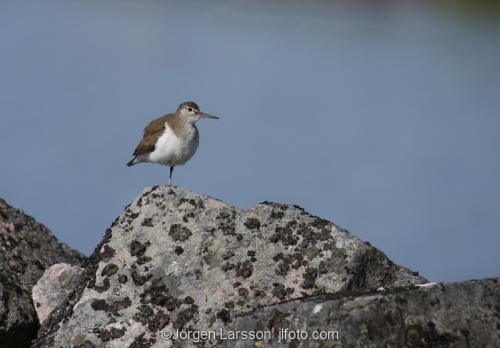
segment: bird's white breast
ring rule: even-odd
[[[165,131],[158,139],[154,151],[149,154],[148,161],[162,164],[172,166],[183,164],[193,156],[197,149],[199,141],[198,130],[193,126],[183,130],[181,136],[176,135],[169,126],[165,123]]]

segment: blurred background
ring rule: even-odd
[[[495,2],[473,1],[159,1],[94,0],[78,1],[3,0],[0,4],[0,147],[2,155],[0,170],[0,195],[47,225],[60,240],[89,255],[113,220],[145,187],[166,183],[169,168],[150,164],[126,167],[145,125],[152,119],[174,110],[181,101],[193,99],[207,112],[221,116],[221,120],[200,120],[201,145],[192,161],[174,171],[174,184],[246,208],[265,200],[298,204],[312,213],[328,219],[381,249],[395,262],[416,270],[433,281],[454,281],[500,275],[500,11]]]

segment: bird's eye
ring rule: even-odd
[[[188,109],[186,109],[190,112],[194,109],[190,108],[192,107],[188,107]]]

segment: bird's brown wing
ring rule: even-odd
[[[135,156],[139,156],[154,151],[156,142],[157,140],[165,130],[165,122],[173,115],[169,114],[156,119],[149,123],[144,130],[143,139],[139,143],[136,148],[133,154]]]

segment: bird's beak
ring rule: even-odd
[[[219,119],[219,117],[212,115],[202,112],[199,112],[198,115],[203,118]]]

